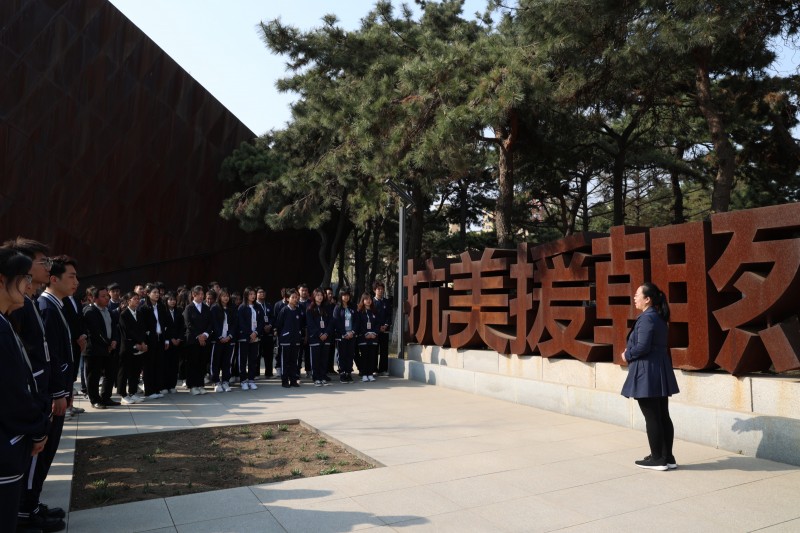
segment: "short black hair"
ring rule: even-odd
[[[66,267],[70,265],[77,269],[77,262],[75,259],[65,255],[60,255],[52,258],[52,266],[50,270],[50,276],[54,276],[60,279],[62,275],[66,272]]]
[[[9,248],[30,258],[34,258],[37,253],[40,253],[46,256],[50,255],[50,250],[48,246],[38,241],[20,236],[15,239],[12,239],[4,242],[2,246],[5,248]]]

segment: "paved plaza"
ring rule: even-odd
[[[287,392],[276,380],[259,382],[259,390],[192,396],[184,391],[147,403],[98,411],[79,401],[88,412],[66,423],[62,445],[44,489],[43,502],[68,508],[75,439],[197,427],[277,421],[297,418],[384,465],[375,469],[132,503],[69,513],[67,530],[73,533],[146,532],[344,532],[348,531],[403,532],[611,531],[618,532],[751,531],[800,532],[800,467],[735,454],[678,440],[674,450],[680,469],[664,473],[637,469],[632,462],[648,454],[643,432],[396,378],[383,378],[376,382],[316,388],[307,384]]]

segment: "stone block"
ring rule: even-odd
[[[474,372],[443,366],[439,366],[436,370],[439,385],[464,392],[475,394],[476,392],[475,378],[476,374]]]
[[[515,392],[515,401],[520,404],[539,408],[564,414],[567,413],[567,388],[563,385],[534,380],[514,380]]]
[[[751,378],[747,377],[738,378],[725,373],[692,372],[676,370],[675,374],[680,390],[679,398],[682,403],[714,407],[723,409],[752,412],[752,401]]]
[[[545,381],[586,388],[592,390],[595,386],[595,376],[594,365],[590,363],[586,363],[575,359],[569,359],[543,358],[542,365],[542,379]]]
[[[443,348],[439,355],[439,364],[450,368],[459,369],[463,369],[463,357],[459,350],[452,348]]]
[[[595,389],[611,392],[620,392],[628,374],[628,368],[611,363],[593,363],[595,374]]]
[[[522,355],[513,354],[509,355],[500,355],[499,362],[499,374],[520,378],[533,380],[541,378],[541,357],[530,355]]]
[[[753,401],[753,412],[757,414],[800,419],[800,381],[796,378],[786,378],[777,376],[751,377]]]
[[[498,374],[499,366],[499,357],[501,357],[497,352],[485,350],[464,350],[460,352],[463,359],[463,369],[484,373]]]
[[[417,344],[409,344],[405,346],[405,356],[407,360],[412,361],[422,361],[422,352],[425,347],[421,345]]]
[[[497,374],[479,373],[475,373],[475,393],[505,401],[514,402],[515,398],[514,383],[515,379]]]
[[[747,455],[800,466],[800,420],[791,418],[724,411],[720,410],[717,417],[720,448]]]
[[[616,393],[577,387],[567,387],[568,414],[614,424],[627,427],[630,423],[630,407],[628,399]]]
[[[675,437],[681,439],[713,447],[720,447],[719,442],[717,424],[717,409],[687,404],[683,402],[673,401],[677,396],[670,399],[669,408],[675,431]],[[641,422],[641,429],[644,430],[644,420],[638,406],[634,402],[634,407]]]

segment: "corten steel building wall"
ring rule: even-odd
[[[116,281],[128,288],[136,281],[161,280],[171,286],[218,281],[240,291],[246,284],[264,284],[273,300],[278,288],[302,281],[312,284],[322,278],[316,255],[317,236],[309,232],[245,233],[234,223],[219,218],[222,199],[235,191],[216,179],[222,162],[241,142],[256,136],[149,38],[106,0],[1,0],[0,5],[0,239],[25,235],[51,244],[54,252],[76,256],[83,285]]]

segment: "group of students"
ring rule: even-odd
[[[78,380],[95,410],[135,403],[176,392],[180,379],[192,395],[205,394],[207,384],[216,392],[229,392],[237,382],[243,390],[254,390],[263,359],[266,377],[279,373],[284,388],[300,386],[301,367],[318,387],[328,385],[335,361],[341,383],[351,383],[355,364],[364,383],[388,371],[388,344],[392,313],[381,282],[373,284],[374,296],[364,292],[355,305],[348,289],[342,289],[336,301],[331,290],[315,289],[310,296],[306,285],[281,290],[281,298],[273,305],[266,301],[266,292],[261,287],[245,288],[239,296],[213,282],[208,290],[199,285],[167,293],[161,283],[139,285],[123,296],[118,285],[87,288],[82,299],[75,297],[78,286],[77,261],[67,256],[51,257],[47,245],[20,236],[0,246],[0,357],[4,358],[5,384],[0,390],[5,408],[0,414],[0,531],[58,531],[65,528],[65,511],[39,502],[40,493],[59,445],[66,417],[85,411],[73,405],[73,386]],[[122,400],[111,399],[115,385]]]
[[[388,344],[391,325],[391,308],[384,296],[384,285],[378,281],[373,286],[375,296],[365,292],[354,306],[349,289],[341,289],[337,303],[331,290],[315,289],[310,296],[306,285],[281,290],[281,298],[274,305],[267,302],[265,289],[249,286],[236,296],[212,281],[207,291],[201,285],[166,293],[160,283],[137,285],[134,291],[114,300],[117,285],[111,285],[110,290],[93,287],[89,289],[85,314],[87,326],[94,322],[97,336],[102,334],[97,308],[110,307],[111,336],[97,341],[109,346],[119,344],[119,358],[105,357],[105,366],[97,365],[95,360],[85,366],[86,392],[93,406],[101,409],[114,403],[110,398],[115,383],[123,404],[133,404],[177,392],[178,381],[194,395],[207,394],[206,384],[216,393],[229,392],[236,383],[243,390],[257,390],[256,377],[260,376],[263,359],[266,378],[280,374],[283,388],[300,387],[301,368],[317,387],[329,385],[336,361],[340,383],[351,383],[355,364],[363,382],[370,382],[388,371]],[[143,394],[138,391],[140,378],[143,386]],[[104,384],[99,391],[100,376]]]

